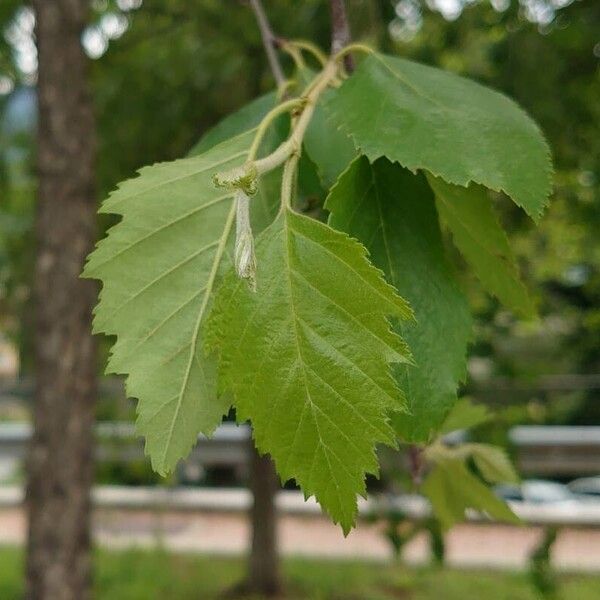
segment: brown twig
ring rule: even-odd
[[[351,34],[344,0],[330,0],[331,27],[332,35],[331,51],[334,55],[349,44],[351,39]],[[354,62],[351,55],[344,56],[344,63],[348,72],[354,71]]]
[[[273,76],[278,87],[283,86],[286,80],[281,64],[277,55],[276,50],[278,39],[273,32],[270,25],[262,4],[261,0],[249,0],[250,5],[255,15],[260,32],[262,40],[267,57]]]
[[[408,453],[409,471],[413,485],[417,488],[422,483],[423,467],[424,467],[422,451],[418,446],[410,445],[408,448]]]

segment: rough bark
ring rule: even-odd
[[[268,597],[276,596],[280,591],[281,586],[277,540],[277,513],[275,504],[276,494],[279,488],[279,481],[272,460],[268,455],[260,457],[251,440],[250,457],[250,486],[253,497],[253,504],[250,511],[250,517],[252,537],[249,559],[248,578],[246,584],[247,592]]]
[[[36,259],[33,288],[35,312],[34,348],[36,385],[35,390],[34,429],[28,460],[27,510],[29,518],[26,597],[33,600],[84,600],[90,597],[90,490],[93,468],[93,431],[96,390],[96,362],[91,330],[91,312],[95,299],[95,284],[78,278],[86,256],[92,247],[95,236],[94,153],[94,125],[92,104],[87,85],[87,62],[79,39],[88,15],[89,0],[33,0],[39,61],[37,162],[39,182],[36,222]]]

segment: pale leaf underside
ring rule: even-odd
[[[493,491],[474,475],[468,469],[462,460],[458,459],[441,460],[431,471],[423,484],[422,489],[431,501],[433,511],[439,520],[443,530],[447,530],[456,523],[464,520],[467,509],[473,509],[491,517],[495,520],[516,524],[520,523],[519,519],[505,502],[496,496]]]
[[[146,449],[157,472],[165,473],[173,469],[178,459],[186,455],[200,432],[210,435],[230,405],[226,399],[218,397],[216,391],[216,365],[213,357],[204,355],[202,330],[211,305],[215,285],[230,262],[229,242],[233,220],[232,192],[215,188],[211,179],[216,171],[229,169],[244,163],[254,132],[247,132],[198,156],[141,169],[139,177],[123,183],[102,205],[101,212],[121,215],[122,219],[99,244],[89,259],[84,275],[102,280],[103,286],[94,319],[94,330],[118,337],[109,360],[108,371],[127,375],[126,386],[128,395],[139,399],[137,430],[146,437]]]

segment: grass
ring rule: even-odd
[[[288,600],[540,600],[533,590],[526,574],[446,569],[409,569],[400,565],[373,563],[321,561],[294,559],[285,561],[284,566]],[[243,560],[170,554],[160,551],[98,551],[96,558],[95,599],[100,600],[150,600],[168,598],[172,600],[212,600],[223,597],[223,593],[242,578],[244,567]],[[0,548],[0,599],[5,600],[18,600],[22,595],[23,551],[12,548]],[[564,575],[559,580],[559,593],[555,600],[597,600],[600,596],[600,576]]]

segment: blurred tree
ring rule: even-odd
[[[37,248],[33,284],[35,311],[34,349],[35,353],[35,391],[34,428],[28,460],[27,506],[29,530],[28,537],[26,597],[37,600],[83,600],[91,595],[90,516],[90,490],[93,468],[93,430],[97,372],[94,343],[91,333],[91,313],[96,297],[95,285],[79,277],[85,258],[91,249],[95,238],[94,124],[92,103],[88,88],[87,61],[79,40],[88,18],[88,0],[35,0],[34,5],[39,66],[37,88],[39,117],[37,143],[38,192],[35,231]]]

